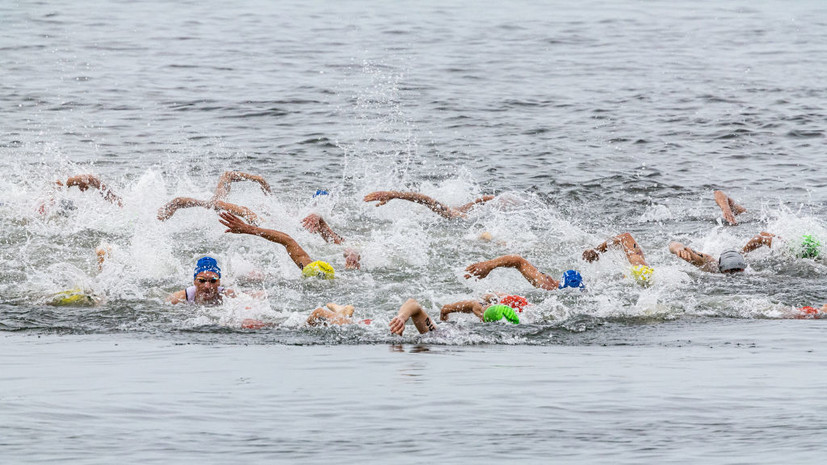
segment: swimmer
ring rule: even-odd
[[[335,233],[325,220],[319,214],[310,214],[302,220],[302,224],[310,233],[318,233],[326,242],[330,243],[339,244],[343,243],[345,239]],[[346,261],[345,268],[351,270],[360,269],[361,265],[360,263],[361,257],[359,253],[354,249],[350,248],[346,248],[343,254]]]
[[[668,247],[670,252],[706,272],[732,274],[744,271],[747,266],[742,254],[735,250],[729,250],[722,252],[718,260],[710,255],[696,251],[681,243],[673,241],[669,243]]]
[[[80,191],[84,192],[90,188],[96,189],[106,201],[123,208],[123,202],[121,197],[116,194],[94,174],[83,174],[79,175],[71,176],[64,182],[59,180],[54,182],[57,186],[69,188],[77,186]],[[49,207],[53,206],[55,202],[53,195],[46,201],[41,203],[37,209],[38,214],[45,214]],[[61,203],[61,207],[67,210],[74,210],[75,208],[71,201],[66,200]]]
[[[390,320],[389,325],[390,333],[402,336],[407,322],[410,318],[421,335],[438,329],[436,325],[427,313],[415,299],[408,299],[400,308],[396,316]]]
[[[736,216],[747,211],[744,207],[738,204],[730,197],[720,190],[714,190],[714,196],[715,200],[722,212],[724,219],[731,225],[737,225]]]
[[[421,193],[393,191],[378,191],[367,194],[363,200],[367,202],[377,201],[376,207],[384,205],[391,200],[396,199],[407,200],[416,203],[424,205],[439,215],[449,219],[464,218],[469,210],[476,205],[488,202],[496,197],[492,195],[486,195],[464,205],[457,207],[451,207],[439,202],[432,198]]]
[[[253,211],[246,207],[219,200],[213,200],[205,201],[187,197],[178,197],[173,199],[158,210],[157,217],[159,221],[165,221],[173,216],[177,210],[183,208],[200,207],[217,211],[226,211],[243,218],[251,224],[256,225],[260,224],[259,218]]]
[[[451,313],[472,313],[484,322],[491,321],[497,321],[504,318],[515,324],[519,324],[519,318],[515,312],[522,312],[522,309],[528,304],[522,296],[511,296],[492,294],[486,294],[481,300],[466,300],[444,305],[441,309],[440,316],[440,320],[447,322]]]
[[[245,180],[249,180],[258,183],[265,194],[269,195],[271,191],[269,184],[260,176],[238,171],[227,171],[221,175],[213,196],[210,200],[200,200],[188,197],[176,197],[159,209],[157,216],[159,221],[165,221],[170,218],[181,208],[201,207],[218,211],[228,211],[247,220],[250,224],[259,225],[260,221],[257,215],[249,208],[224,201],[231,191],[231,183]]]
[[[333,325],[344,325],[353,324],[351,318],[354,312],[354,305],[340,305],[332,303],[327,303],[325,307],[320,307],[313,310],[307,320],[308,326]]]
[[[270,195],[272,194],[270,186],[263,177],[256,175],[238,171],[227,171],[220,176],[219,181],[214,193],[212,200],[215,201],[225,200],[230,193],[232,183],[245,180],[253,181],[259,184],[262,191],[265,195]]]
[[[630,233],[623,233],[607,240],[592,249],[585,250],[582,255],[583,261],[592,262],[599,260],[600,254],[606,252],[610,246],[620,246],[624,253],[629,263],[632,267],[631,272],[633,278],[638,282],[642,284],[649,284],[654,271],[646,261],[642,250]]]
[[[547,290],[561,289],[566,287],[581,288],[585,288],[580,273],[574,270],[567,270],[559,281],[541,272],[526,259],[518,255],[506,255],[491,260],[475,263],[470,265],[464,270],[469,273],[464,276],[467,279],[473,276],[479,279],[485,278],[492,270],[502,267],[515,268],[522,274],[525,279],[535,287]]]
[[[351,318],[354,312],[354,306],[350,305],[341,305],[330,302],[323,307],[319,307],[312,311],[306,322],[308,326],[325,326],[334,325],[338,326],[354,324]],[[273,323],[266,323],[260,320],[254,319],[244,319],[241,324],[242,329],[260,329],[275,326]],[[370,324],[372,320],[367,319],[357,322],[361,324]]]
[[[167,299],[168,303],[175,304],[186,302],[201,305],[217,305],[221,304],[223,296],[232,297],[236,297],[233,290],[222,287],[220,283],[221,271],[215,259],[205,256],[198,260],[193,276],[193,285],[183,290],[171,294]]]
[[[301,269],[304,276],[317,276],[326,279],[334,279],[334,271],[333,267],[322,261],[313,261],[307,253],[292,237],[285,233],[270,229],[265,229],[250,224],[244,223],[241,219],[229,212],[224,211],[220,213],[220,217],[219,222],[228,228],[225,232],[236,234],[247,234],[261,237],[270,241],[284,246],[291,260]]]

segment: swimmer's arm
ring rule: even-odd
[[[211,201],[211,207],[217,211],[227,211],[237,216],[243,217],[249,223],[255,225],[260,224],[259,218],[253,211],[246,207],[242,206],[219,200]]]
[[[265,194],[271,194],[271,188],[264,178],[260,176],[248,173],[237,171],[227,171],[222,174],[220,178],[214,194],[213,200],[223,200],[229,195],[231,188],[231,183],[244,180],[249,180],[258,183]]]
[[[377,201],[376,207],[381,206],[393,199],[398,199],[405,200],[424,205],[439,215],[449,219],[452,219],[463,216],[463,213],[444,204],[439,202],[432,198],[421,193],[393,191],[378,191],[369,194],[364,197],[365,202]]]
[[[440,316],[440,320],[444,321],[448,321],[448,316],[452,313],[472,313],[482,320],[483,320],[483,307],[480,302],[472,300],[466,300],[444,305],[441,309]]]
[[[157,215],[158,220],[164,221],[172,217],[178,209],[183,208],[200,207],[209,208],[210,203],[208,202],[186,197],[177,197],[172,200],[160,208]]]
[[[710,255],[696,251],[678,242],[672,241],[669,245],[669,251],[679,257],[704,271],[713,272],[717,272],[717,264],[715,259]]]
[[[396,317],[392,318],[389,324],[390,331],[394,334],[403,335],[405,324],[409,318],[413,320],[415,326],[421,335],[422,334],[438,329],[427,313],[415,299],[408,299],[400,308]]]
[[[478,198],[473,201],[458,207],[456,207],[456,210],[463,213],[467,213],[471,208],[478,204],[481,204],[490,201],[496,197],[493,195],[486,195]]]
[[[713,192],[715,200],[722,212],[724,219],[731,225],[736,225],[737,223],[735,216],[746,211],[746,209],[737,203],[730,197],[720,190],[717,190]]]
[[[228,228],[225,232],[237,234],[246,234],[258,236],[282,245],[286,248],[287,253],[297,266],[302,269],[308,264],[312,262],[309,256],[294,239],[287,234],[282,232],[270,229],[266,229],[245,223],[239,218],[231,213],[225,211],[220,213],[220,223]]]
[[[326,242],[332,242],[336,244],[341,244],[344,240],[342,237],[335,233],[325,220],[320,215],[314,214],[310,214],[302,220],[302,224],[306,229],[312,233],[319,233]]]
[[[66,182],[66,188],[76,186],[82,191],[85,191],[91,187],[97,189],[104,198],[106,200],[121,207],[122,207],[122,199],[117,195],[96,176],[92,174],[83,174],[69,177]],[[58,184],[62,184],[59,181]]]
[[[628,260],[631,265],[647,265],[642,250],[630,233],[622,233],[600,244],[593,249],[589,249],[583,252],[583,260],[590,262],[598,260],[600,253],[605,253],[608,249],[609,245],[620,245],[624,252]]]
[[[186,302],[187,299],[186,294],[186,290],[181,290],[169,295],[166,300],[169,303],[174,305],[179,303]]]
[[[469,273],[464,277],[469,278],[473,275],[478,278],[484,278],[494,269],[502,267],[515,268],[523,275],[525,279],[535,287],[541,288],[547,290],[553,290],[559,287],[560,282],[541,272],[534,266],[524,258],[518,255],[506,255],[488,261],[476,263],[468,266],[465,270]]]
[[[743,253],[751,252],[763,246],[772,247],[773,238],[777,236],[774,235],[765,231],[762,231],[757,235],[750,239],[747,243],[743,248]]]

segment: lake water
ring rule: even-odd
[[[824,258],[800,260],[790,250],[804,233],[827,243],[825,158],[827,5],[822,2],[411,2],[207,2],[7,2],[0,4],[0,170],[0,346],[0,456],[8,463],[332,462],[821,463],[818,433],[825,425],[823,319],[796,319],[798,306],[827,304]],[[207,199],[226,169],[261,174],[273,187],[272,197],[247,182],[235,185],[228,200],[256,211],[264,226],[291,234],[313,257],[333,264],[339,279],[329,282],[303,280],[283,248],[256,237],[227,235],[212,211],[190,208],[161,223],[156,211],[176,195]],[[531,303],[519,325],[482,324],[462,314],[430,335],[391,336],[387,323],[406,299],[415,298],[434,316],[442,305],[492,292],[523,294]],[[553,277],[572,267],[584,273],[586,292],[535,290],[515,270],[498,270],[480,281],[463,279],[467,264],[507,254],[521,254]],[[672,239],[714,255],[742,244],[763,229],[787,240],[747,255],[748,270],[738,277],[702,273],[667,252]],[[218,258],[224,283],[243,295],[218,307],[169,306],[164,297],[187,286],[195,261],[204,254]],[[590,265],[580,259],[583,250],[627,230],[635,236],[657,274],[651,287],[635,286],[619,250]],[[375,190],[416,190],[455,206],[487,193],[500,196],[458,221],[446,221],[421,206],[397,200],[378,208],[361,200]],[[312,308],[330,301],[356,305],[356,316],[373,324],[311,329],[304,322]],[[344,271],[343,245],[327,244],[299,223],[310,212],[319,214],[362,255],[362,271]],[[78,173],[95,173],[125,200],[121,209],[94,193],[55,188],[54,182]],[[724,226],[711,192],[722,188],[748,209],[735,227]],[[55,293],[80,288],[98,301],[91,307],[51,306]],[[93,250],[104,243],[113,251],[100,271]],[[240,327],[248,317],[274,325],[257,331]],[[332,194],[314,199],[317,188]]]

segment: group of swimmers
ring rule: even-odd
[[[330,279],[335,278],[335,270],[330,264],[320,260],[314,260],[288,233],[260,227],[259,216],[246,207],[226,202],[232,183],[245,180],[258,183],[265,195],[271,194],[270,185],[260,176],[231,170],[221,175],[213,196],[207,200],[179,196],[160,208],[157,217],[161,221],[169,220],[180,208],[200,207],[218,211],[220,223],[228,229],[224,232],[257,236],[282,245],[303,276]],[[546,290],[569,288],[581,289],[585,287],[581,274],[576,270],[566,270],[558,280],[542,272],[520,255],[506,255],[489,260],[467,265],[465,278],[483,279],[496,268],[515,268],[532,286]],[[782,238],[763,230],[748,241],[741,250],[726,250],[716,259],[708,254],[696,251],[678,242],[669,242],[668,251],[704,271],[730,274],[741,273],[748,267],[743,255],[764,246],[770,247]],[[194,270],[192,286],[171,294],[166,300],[172,304],[187,303],[203,305],[219,305],[224,297],[234,297],[236,292],[221,285],[221,269],[215,259],[206,256],[199,259]],[[524,297],[504,294],[488,294],[479,299],[466,300],[444,305],[440,313],[440,320],[447,321],[451,313],[473,313],[483,322],[504,320],[519,324],[519,314],[528,303]],[[621,248],[629,264],[631,277],[641,285],[650,285],[655,271],[646,261],[643,251],[631,234],[627,232],[613,237],[582,253],[583,260],[592,263],[611,248]],[[423,194],[413,192],[380,191],[366,194],[364,202],[375,202],[378,208],[395,199],[405,200],[424,205],[445,219],[462,219],[473,207],[495,199],[493,195],[483,196],[459,207],[451,207]],[[390,322],[390,332],[401,335],[410,319],[421,334],[437,329],[435,322],[415,299],[408,299]],[[354,306],[329,303],[324,307],[315,309],[306,322],[310,325],[340,325],[353,323]],[[118,206],[123,206],[123,200],[93,174],[68,177],[66,182],[57,181],[57,186],[76,187],[83,191],[92,188],[97,189],[106,200]],[[327,242],[339,244],[345,242],[318,214],[310,214],[302,220],[302,225],[312,233],[317,233]],[[714,196],[725,221],[731,225],[737,224],[736,216],[747,210],[721,191],[715,191]],[[798,257],[813,259],[819,257],[821,244],[810,235],[804,235],[797,249]],[[346,269],[355,270],[361,268],[359,251],[347,247],[343,252]],[[253,329],[268,326],[259,320],[245,320],[241,326]],[[807,314],[827,313],[827,304],[820,309],[805,307],[799,310]],[[101,246],[97,251],[100,264],[104,261],[109,249]],[[56,203],[51,198],[37,209],[43,213]],[[328,194],[318,190],[317,195]],[[357,323],[371,322],[363,319]]]

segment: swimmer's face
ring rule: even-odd
[[[722,271],[722,273],[727,274],[733,274],[740,273],[744,271],[744,269],[730,269],[732,270]]]
[[[194,284],[196,287],[196,294],[205,299],[211,299],[218,296],[218,288],[220,285],[220,279],[216,273],[208,271],[197,274],[194,280]]]

